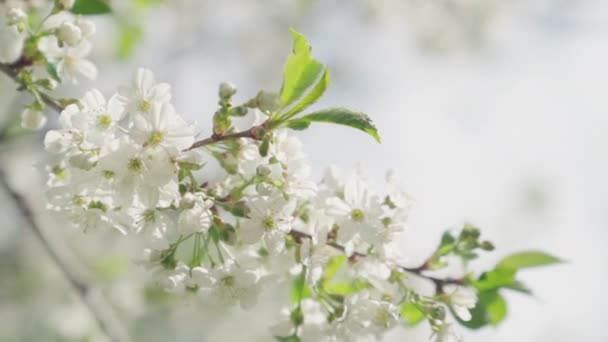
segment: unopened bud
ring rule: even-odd
[[[27,17],[27,15],[21,8],[13,7],[14,8],[10,8],[6,15],[7,19],[7,25],[12,26],[18,26],[26,21]]]
[[[57,0],[56,5],[59,8],[63,10],[69,10],[74,6],[75,0]]]
[[[490,241],[483,241],[480,245],[479,247],[484,250],[487,251],[492,251],[496,248],[495,247]]]
[[[76,19],[75,24],[80,28],[82,35],[83,38],[87,38],[95,34],[96,30],[96,26],[94,22],[80,16]]]
[[[241,116],[241,117],[246,115],[248,111],[247,107],[243,106],[239,106],[232,108],[230,111],[230,115],[233,116]]]
[[[236,88],[233,84],[226,82],[224,82],[220,84],[219,91],[219,95],[221,99],[228,99],[232,97],[236,92]]]
[[[57,34],[58,38],[67,44],[72,46],[77,44],[81,41],[82,37],[82,33],[79,27],[74,24],[70,22],[64,22],[57,30]]]
[[[182,197],[181,203],[181,207],[185,209],[189,209],[193,208],[196,199],[195,195],[190,192],[186,192]]]
[[[21,126],[26,129],[34,130],[38,130],[42,128],[45,124],[47,120],[46,116],[40,111],[36,111],[27,107],[21,114]]]
[[[264,91],[260,91],[256,96],[256,101],[259,109],[264,112],[271,112],[279,108],[280,104],[279,99],[277,94],[273,93],[269,93]]]
[[[58,86],[58,82],[56,80],[52,79],[42,79],[35,82],[42,87],[47,90],[53,90]]]
[[[271,171],[267,166],[263,165],[259,165],[256,170],[257,175],[264,177],[268,176],[271,172]]]

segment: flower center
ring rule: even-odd
[[[143,164],[141,160],[137,158],[133,158],[128,161],[128,163],[127,168],[132,171],[135,172],[139,172],[143,168]]]
[[[144,221],[147,222],[154,222],[155,220],[155,212],[153,209],[149,209],[145,211],[144,210],[143,217]]]
[[[363,221],[365,217],[364,212],[360,209],[356,208],[358,209],[354,209],[351,213],[351,217],[354,221],[358,222],[362,222]]]
[[[223,278],[222,277],[221,281],[223,285],[227,287],[231,287],[235,285],[235,278],[232,276],[227,276]]]
[[[158,131],[155,131],[150,134],[150,135],[147,142],[150,145],[154,147],[161,143],[163,140],[163,135],[162,133]]]
[[[276,222],[274,218],[270,216],[266,216],[262,221],[263,226],[266,231],[269,231],[274,229],[275,227],[276,229]]]
[[[114,177],[115,173],[113,171],[109,170],[104,170],[102,173],[104,178],[106,179],[110,179]]]
[[[105,129],[109,128],[112,123],[112,120],[110,116],[106,114],[102,115],[101,114],[98,118],[98,125],[104,129]]]
[[[140,101],[138,105],[138,109],[143,112],[149,112],[151,108],[151,104],[149,101],[143,100],[141,101]]]

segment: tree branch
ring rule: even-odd
[[[262,125],[254,126],[246,130],[234,133],[223,135],[218,135],[214,134],[210,137],[196,142],[190,147],[184,151],[189,151],[196,148],[212,144],[223,141],[241,138],[249,138],[259,140],[263,134],[261,133],[266,130],[266,129],[263,123]]]
[[[426,263],[419,267],[411,268],[399,265],[396,266],[401,270],[432,282],[435,285],[436,293],[441,293],[445,285],[455,284],[456,285],[464,285],[464,279],[444,278],[438,278],[424,274]],[[312,240],[312,236],[307,233],[295,230],[291,230],[289,234],[297,241],[304,239]],[[325,244],[343,252],[345,252],[345,246],[333,241],[329,241]],[[369,255],[355,251],[351,257],[360,258],[365,258]]]
[[[8,194],[15,204],[19,212],[31,230],[44,247],[54,263],[57,265],[60,271],[74,289],[93,316],[102,332],[113,342],[126,342],[131,340],[122,325],[114,316],[111,309],[106,304],[105,300],[95,293],[68,264],[64,257],[59,251],[60,249],[46,235],[43,230],[37,223],[30,207],[25,199],[22,195],[12,188],[7,179],[4,171],[0,170],[0,184]]]
[[[1,71],[20,85],[24,86],[21,81],[18,77],[19,68],[11,65],[0,63],[0,71]],[[50,96],[44,92],[38,91],[40,97],[44,103],[58,113],[60,113],[64,109],[62,105]],[[31,89],[25,88],[26,89],[35,96],[35,95]]]

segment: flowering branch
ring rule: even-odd
[[[92,317],[96,320],[99,327],[104,334],[113,342],[124,342],[131,341],[121,324],[112,314],[112,309],[108,306],[103,298],[96,298],[94,292],[69,265],[65,258],[59,251],[59,247],[55,246],[51,239],[49,239],[35,220],[32,211],[25,198],[12,188],[7,179],[4,171],[0,170],[0,184],[16,205],[21,215],[25,220],[28,226],[41,243],[52,260],[56,264],[63,275],[87,307]]]
[[[0,71],[2,72],[19,84],[21,90],[28,90],[34,97],[39,98],[46,105],[51,108],[58,113],[62,111],[64,107],[57,101],[45,92],[36,89],[26,85],[18,76],[20,70],[18,66],[0,63]]]
[[[236,88],[226,82],[219,86],[219,108],[212,117],[212,136],[195,141],[195,127],[174,111],[170,84],[156,82],[152,71],[139,68],[130,83],[108,98],[93,88],[79,100],[55,99],[48,94],[60,81],[95,77],[98,69],[86,59],[91,47],[87,39],[96,31],[93,22],[79,17],[48,28],[41,23],[33,30],[25,12],[13,8],[8,14],[8,25],[29,34],[27,48],[13,64],[0,64],[0,70],[33,95],[35,100],[22,114],[23,128],[42,129],[46,120],[42,112],[47,106],[61,113],[60,128],[48,131],[44,141],[46,150],[57,155],[47,165],[49,194],[48,209],[66,216],[74,226],[84,230],[108,228],[139,233],[146,241],[141,264],[148,266],[158,283],[167,290],[196,292],[222,306],[238,304],[245,309],[253,306],[265,280],[277,277],[292,281],[292,294],[286,318],[273,334],[278,341],[358,340],[363,337],[379,337],[403,319],[410,325],[426,319],[440,342],[459,341],[452,328],[452,317],[467,328],[499,323],[504,317],[503,299],[498,292],[501,288],[528,291],[515,277],[517,269],[558,262],[557,258],[541,253],[524,253],[503,260],[496,268],[475,278],[471,273],[460,279],[432,277],[426,273],[444,268],[453,256],[466,262],[478,257],[478,252],[493,250],[493,244],[479,240],[480,230],[467,225],[458,236],[445,233],[438,248],[421,266],[412,268],[394,264],[394,237],[405,230],[411,199],[388,176],[386,196],[376,195],[357,172],[344,175],[331,168],[321,182],[314,182],[299,139],[287,135],[287,129],[304,130],[319,122],[336,124],[360,130],[380,142],[379,133],[368,115],[339,106],[303,113],[323,95],[329,84],[329,68],[311,56],[311,47],[303,35],[291,29],[294,40],[293,52],[286,61],[282,86],[277,93],[260,92],[242,105],[232,106]],[[2,178],[2,182],[24,216],[113,341],[123,341],[121,333],[117,335],[96,305],[88,302],[90,289],[76,277],[36,224],[27,204]],[[222,174],[218,179],[201,172],[207,161],[202,155],[184,152],[222,142],[227,143],[204,149],[219,162]],[[402,280],[407,273],[434,283],[436,293],[427,297]],[[232,119],[249,115],[252,109],[266,118],[263,123],[237,132]],[[73,8],[74,0],[56,0],[52,14],[65,10],[104,13],[111,8],[97,5],[94,11],[83,10],[83,1]],[[48,79],[34,77],[37,66],[46,67]],[[311,243],[308,252],[302,248],[304,240]]]
[[[210,137],[199,141],[194,142],[190,147],[183,151],[189,151],[193,149],[213,144],[224,141],[242,138],[250,138],[256,140],[260,140],[265,130],[264,124],[252,127],[246,130],[228,134],[214,134]]]
[[[465,285],[464,279],[444,278],[439,278],[427,275],[423,273],[427,268],[427,263],[426,262],[421,266],[413,268],[397,265],[398,268],[408,273],[410,273],[432,282],[435,285],[437,294],[441,293],[444,286],[449,284],[460,285]],[[296,230],[292,230],[288,233],[297,241],[305,239],[311,240],[313,238],[311,234]],[[346,247],[334,241],[327,241],[326,245],[334,248],[345,253]],[[365,258],[369,256],[364,253],[354,251],[350,258]]]

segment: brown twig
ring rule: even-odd
[[[23,86],[22,82],[18,79],[18,74],[21,67],[19,66],[12,65],[0,63],[0,71],[1,71],[12,79],[17,83]],[[60,113],[64,109],[62,105],[50,96],[44,92],[37,91],[43,102],[49,107],[58,113]],[[32,91],[28,89],[29,92],[33,92]]]
[[[403,271],[432,282],[435,285],[436,293],[439,293],[443,292],[443,287],[450,284],[459,285],[464,285],[464,279],[444,278],[438,278],[424,274],[426,262],[422,266],[413,268],[397,265],[397,267]],[[291,230],[289,234],[297,241],[305,239],[311,240],[312,236],[307,233],[295,230]],[[325,244],[343,252],[347,249],[342,245],[334,241],[329,241]],[[357,252],[355,251],[352,256],[356,258],[365,258],[369,256],[364,253]]]

